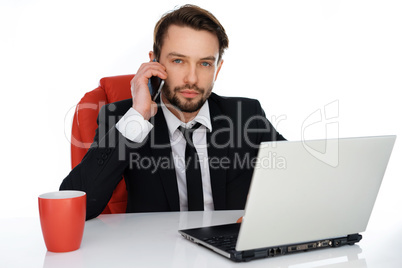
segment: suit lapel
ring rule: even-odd
[[[170,164],[169,168],[163,168],[159,167],[158,171],[168,200],[170,209],[173,211],[179,211],[180,207],[177,180],[172,155],[167,124],[162,111],[161,107],[158,107],[158,112],[151,120],[151,122],[154,126],[151,137],[151,150],[153,157],[164,157],[161,159],[170,159]],[[208,155],[209,159],[216,159],[220,160],[225,157],[227,157],[228,146],[215,146],[218,145],[223,145],[228,143],[230,138],[230,125],[227,119],[217,117],[222,114],[222,113],[218,105],[210,97],[209,102],[209,107],[213,132],[207,132]],[[210,175],[212,192],[215,210],[221,210],[226,209],[226,169],[220,167],[210,168]]]
[[[172,154],[167,124],[162,111],[161,107],[159,105],[157,114],[151,119],[151,123],[153,123],[154,127],[151,134],[151,151],[154,158],[159,159],[169,159],[169,167],[163,166],[158,168],[158,172],[166,194],[168,200],[169,206],[172,211],[180,211],[178,187],[177,181]]]
[[[222,114],[221,110],[213,99],[209,98],[209,105],[212,128],[212,133],[210,132],[207,133],[208,154],[209,159],[218,159],[219,161],[228,156],[227,154],[228,146],[215,146],[218,145],[223,145],[228,143],[230,138],[230,132],[229,134],[230,127],[229,123],[226,118],[221,118],[217,117]],[[226,176],[227,170],[219,166],[219,165],[212,168],[210,164],[210,175],[212,192],[215,210],[221,210],[226,209]]]

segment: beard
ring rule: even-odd
[[[161,91],[168,101],[172,105],[178,110],[182,112],[188,113],[192,113],[198,111],[204,104],[210,95],[212,90],[212,85],[208,90],[206,95],[204,88],[200,88],[195,85],[189,86],[191,85],[180,86],[182,87],[175,87],[172,91],[169,85],[166,82]],[[202,98],[198,100],[186,99],[184,101],[180,100],[178,96],[178,92],[184,89],[189,89],[197,91],[202,97]]]

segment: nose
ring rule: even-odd
[[[197,71],[195,66],[189,65],[186,71],[185,77],[184,78],[184,82],[187,84],[192,85],[196,85],[198,82],[198,76]]]

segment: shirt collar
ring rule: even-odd
[[[160,100],[163,113],[166,120],[169,132],[169,134],[172,138],[173,133],[179,128],[177,127],[181,126],[186,128],[190,128],[196,124],[197,122],[201,124],[207,128],[211,133],[212,130],[212,126],[210,118],[209,107],[208,100],[206,101],[199,111],[195,118],[191,121],[187,123],[185,123],[180,120],[170,111],[169,110],[163,102],[161,96]]]

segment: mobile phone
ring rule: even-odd
[[[160,78],[156,76],[153,76],[149,79],[148,84],[148,85],[152,100],[155,101],[155,100],[159,94],[163,86],[165,81]]]
[[[156,76],[152,76],[148,81],[148,85],[152,100],[155,101],[155,100],[159,94],[163,86],[165,81],[160,78]],[[154,58],[153,62],[157,62],[156,58],[155,60]]]

